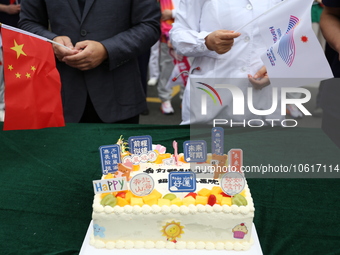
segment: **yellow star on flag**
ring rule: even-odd
[[[34,71],[36,71],[36,67],[35,66],[31,66],[31,70]]]
[[[16,51],[17,55],[17,60],[20,56],[21,55],[27,56],[23,50],[22,47],[23,49],[24,44],[18,45],[16,41],[14,39],[14,45],[16,46],[9,48],[11,49],[15,51]]]
[[[16,78],[21,78],[21,74],[19,73],[17,73],[15,74]]]
[[[26,73],[26,77],[29,78],[31,78],[31,74],[30,73]]]
[[[12,65],[8,65],[8,69],[11,71],[14,69]]]

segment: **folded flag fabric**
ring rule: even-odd
[[[300,86],[333,77],[331,70],[327,61],[323,50],[312,28],[311,21],[311,7],[314,0],[284,0],[262,15],[258,19],[258,23],[261,35],[268,49],[263,55],[262,59],[267,69],[268,74],[271,80],[274,81],[274,85],[281,86],[287,85],[286,78],[292,78],[296,80],[290,82],[290,86]]]
[[[5,98],[5,113],[4,130],[37,129],[52,127],[60,127],[65,126],[63,114],[61,95],[61,84],[59,72],[57,72],[54,54],[51,43],[45,38],[27,32],[19,29],[2,24],[1,31],[3,48],[4,64]]]

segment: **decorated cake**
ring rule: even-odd
[[[239,170],[242,163],[242,151],[238,149],[230,150],[228,154],[206,153],[205,143],[201,141],[188,141],[184,143],[184,153],[177,154],[177,142],[173,143],[174,153],[166,153],[164,147],[160,145],[154,146],[149,136],[144,137],[130,137],[128,145],[121,138],[115,146],[101,146],[102,169],[103,175],[101,180],[93,181],[95,195],[93,203],[93,232],[89,243],[97,248],[116,249],[137,249],[141,248],[170,249],[247,250],[251,247],[253,241],[251,235],[255,209],[249,188],[243,175]],[[144,146],[133,142],[145,140]]]

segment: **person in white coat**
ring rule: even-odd
[[[187,86],[184,93],[182,107],[182,124],[210,123],[215,119],[221,119],[241,125],[246,124],[249,120],[253,126],[255,121],[259,120],[257,125],[276,124],[281,120],[279,101],[274,112],[267,116],[257,115],[247,106],[248,88],[251,88],[251,95],[253,107],[258,110],[265,110],[272,109],[272,90],[266,70],[260,57],[267,50],[259,33],[259,29],[256,21],[249,24],[239,31],[235,31],[282,0],[241,0],[237,1],[225,0],[197,0],[191,1],[181,0],[170,35],[172,45],[178,53],[190,57],[194,57]],[[233,101],[235,99],[229,89],[219,88],[217,84],[231,84],[242,90],[244,97],[244,110],[242,115],[242,109],[236,109],[240,104]],[[205,95],[206,107],[202,107],[202,95]]]

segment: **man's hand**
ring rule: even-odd
[[[72,67],[76,68],[83,71],[92,69],[96,67],[102,63],[108,56],[108,54],[105,47],[100,43],[95,41],[89,40],[85,40],[87,41],[81,41],[76,44],[74,49],[78,51],[79,53],[72,55],[65,56],[62,60],[64,62]]]
[[[59,61],[63,61],[62,59],[66,56],[73,55],[78,53],[78,51],[74,49],[74,47],[69,37],[65,36],[58,36],[53,39],[53,41],[54,41],[69,48],[70,49],[67,49],[61,46],[54,44],[53,45],[53,49],[56,56]]]
[[[17,14],[19,13],[21,9],[20,4],[16,5],[17,4],[11,4],[7,5],[4,9],[4,10],[7,14],[14,15],[12,14]]]
[[[233,31],[225,30],[218,30],[209,34],[205,39],[205,43],[208,49],[216,52],[219,54],[223,54],[228,52],[232,47],[234,42],[234,38],[236,38],[240,36],[242,34],[238,33],[234,33]]]
[[[255,89],[260,90],[265,87],[269,85],[270,85],[270,81],[268,76],[267,71],[265,66],[264,66],[253,76],[249,74],[248,73],[248,78],[249,80],[252,84]]]

